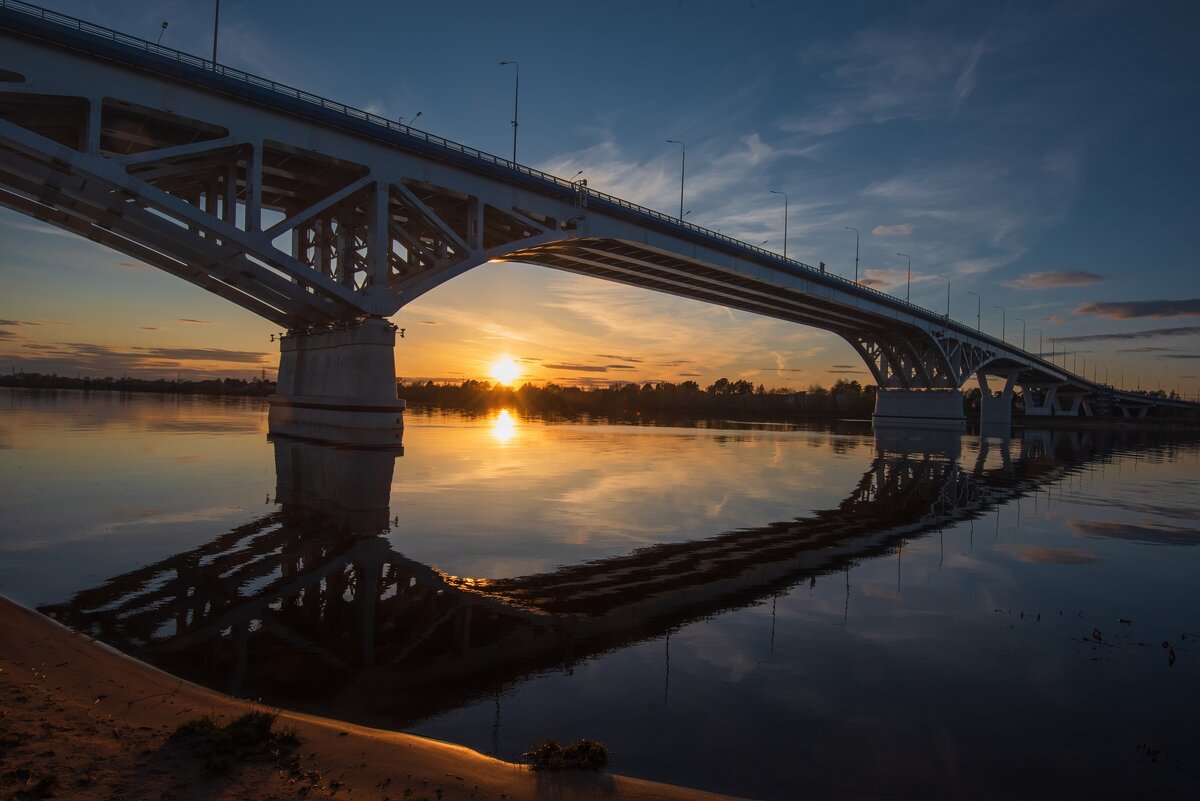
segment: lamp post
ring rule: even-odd
[[[943,278],[947,281],[947,295],[946,318],[949,319],[950,315],[950,280],[949,276],[942,274],[934,274]]]
[[[980,293],[972,291],[968,291],[968,294],[975,295],[977,298],[977,333],[981,332],[981,297]]]
[[[405,124],[402,116],[397,118],[400,124],[407,128],[411,128],[412,126],[419,117],[423,115],[423,111],[418,111],[411,117],[408,124]]]
[[[1037,331],[1039,335],[1039,346],[1038,357],[1042,359],[1044,355],[1042,349],[1043,334],[1042,329],[1038,328],[1032,328],[1032,330]]]
[[[512,123],[513,131],[513,148],[512,161],[514,165],[517,163],[517,137],[519,122],[519,63],[514,60],[500,61],[500,65],[513,65],[515,69],[514,102],[514,111]]]
[[[906,303],[910,301],[911,277],[911,257],[903,253],[897,252],[896,255],[903,256],[907,259],[908,265],[907,272],[906,295]]]
[[[684,188],[686,161],[686,146],[684,142],[680,140],[665,140],[670,143],[680,144],[682,149],[681,162],[680,200],[680,207],[679,218],[681,222],[684,215],[683,207],[684,199]]]
[[[161,24],[161,29],[155,46],[160,46],[162,37],[169,24],[165,19]]]
[[[1026,321],[1021,318],[1013,318],[1022,322],[1022,351],[1026,350]]]
[[[1005,319],[1006,313],[1004,307],[996,305],[992,308],[999,309],[1002,311],[1002,341],[1006,341],[1006,324]]]
[[[859,231],[856,227],[844,226],[844,229],[853,230],[856,235],[856,247],[855,270],[855,282],[857,285],[859,272],[859,237],[860,239]]]
[[[778,194],[783,196],[785,205],[784,223],[783,256],[786,261],[787,255],[788,223],[788,198],[787,193],[775,190],[768,190],[773,194]]]
[[[214,26],[213,41],[212,60],[214,73],[216,69],[217,59],[217,49],[219,22],[219,18],[220,0],[215,0]]]

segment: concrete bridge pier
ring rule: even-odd
[[[1007,428],[1011,425],[1011,414],[1013,398],[1013,392],[1018,374],[1017,370],[991,377],[998,378],[1004,382],[1001,388],[994,390],[989,383],[989,376],[982,372],[977,373],[977,378],[981,392],[980,396],[981,402],[980,416],[981,424],[992,429]]]
[[[965,418],[963,410],[963,396],[960,390],[912,390],[890,389],[878,391],[873,421],[876,426],[904,426],[961,430],[965,428]]]
[[[277,392],[269,398],[269,429],[271,433],[315,439],[371,445],[398,445],[402,440],[404,401],[397,398],[394,359],[396,327],[385,319],[370,318],[363,321],[312,331],[290,332],[282,337]]]

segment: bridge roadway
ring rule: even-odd
[[[172,49],[14,0],[0,2],[0,203],[172,273],[284,327],[277,396],[272,399],[272,423],[301,425],[399,429],[403,405],[395,393],[395,327],[386,319],[429,290],[488,261],[520,261],[691,298],[831,331],[846,340],[863,359],[880,388],[877,420],[962,423],[962,387],[974,375],[983,389],[985,419],[1007,424],[1014,386],[1024,387],[1026,414],[1071,414],[1118,411],[1139,416],[1165,402],[1095,384],[1037,355],[911,303],[682,220],[360,110]]]
[[[795,519],[684,542],[648,546],[622,555],[517,578],[455,577],[394,552],[386,531],[395,454],[377,450],[355,450],[284,438],[276,438],[277,509],[202,546],[112,578],[42,611],[70,626],[180,675],[236,694],[280,698],[291,705],[317,704],[369,724],[405,725],[496,691],[502,684],[666,634],[704,617],[765,602],[799,584],[846,573],[863,561],[897,552],[907,543],[963,521],[981,518],[1011,500],[1042,491],[1105,457],[1115,447],[1153,448],[1152,442],[1094,432],[1027,432],[1020,444],[981,439],[968,464],[961,464],[959,435],[949,433],[939,451],[881,442],[870,467],[838,506]]]

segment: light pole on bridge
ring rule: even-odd
[[[1026,321],[1022,318],[1014,318],[1015,320],[1019,320],[1022,324],[1022,351],[1026,350]]]
[[[519,65],[517,61],[513,60],[500,61],[500,65],[513,65],[515,69],[514,100],[514,111],[512,123],[513,131],[513,146],[512,161],[514,165],[517,163],[517,137],[519,122]]]
[[[950,277],[946,275],[942,274],[935,274],[936,276],[944,278],[947,282],[947,295],[946,318],[949,319],[950,315]]]
[[[213,70],[216,71],[217,59],[217,49],[219,22],[219,18],[220,0],[215,0],[214,26],[212,58]]]
[[[1006,312],[1005,307],[994,305],[993,308],[1001,310],[1002,314],[1002,341],[1006,341],[1006,324],[1005,320]]]
[[[977,298],[977,333],[981,332],[981,297],[980,293],[972,291],[968,291],[968,294],[975,295]]]
[[[1042,350],[1043,334],[1042,329],[1038,328],[1032,328],[1032,330],[1037,331],[1039,335],[1039,346],[1038,357],[1043,359],[1044,355]]]
[[[908,266],[907,269],[906,296],[906,303],[910,301],[911,277],[911,257],[903,253],[897,252],[896,255],[903,256],[907,259]]]
[[[784,214],[784,228],[783,251],[783,257],[786,261],[787,255],[788,223],[788,196],[786,192],[774,190],[768,190],[773,194],[778,194],[783,196],[785,205]]]
[[[682,149],[681,162],[680,199],[680,205],[679,220],[682,222],[684,215],[683,207],[684,203],[684,187],[686,163],[686,144],[680,140],[672,140],[668,139],[666,143],[671,143],[680,144]]]
[[[854,231],[856,235],[856,247],[855,270],[855,283],[858,284],[859,268],[859,228],[848,226],[844,226],[845,229]]]

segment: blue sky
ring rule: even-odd
[[[686,208],[689,220],[779,251],[784,246],[781,191],[789,193],[788,256],[853,276],[855,226],[861,230],[860,276],[903,297],[906,252],[912,257],[912,300],[943,311],[949,275],[951,316],[973,325],[980,292],[982,329],[1020,344],[1023,318],[1030,350],[1041,335],[1113,382],[1200,394],[1200,271],[1197,262],[1200,169],[1194,144],[1200,121],[1200,5],[1188,2],[953,3],[613,2],[589,8],[539,3],[388,4],[347,0],[334,4],[224,0],[218,56],[225,63],[387,116],[421,115],[417,127],[500,155],[510,154],[514,70],[497,62],[515,58],[521,65],[519,161],[568,178],[581,169],[592,187],[667,212],[679,209],[679,140],[687,142]],[[424,296],[394,318],[410,332],[397,354],[398,373],[409,378],[487,377],[488,365],[502,352],[518,360],[529,379],[584,383],[729,378],[790,387],[870,376],[848,345],[824,332],[530,266],[488,264]],[[275,368],[273,327],[182,282],[8,212],[0,212],[0,367],[136,373],[237,374]],[[46,2],[46,7],[154,40],[167,19],[163,43],[201,55],[212,52],[212,6],[203,2]]]

